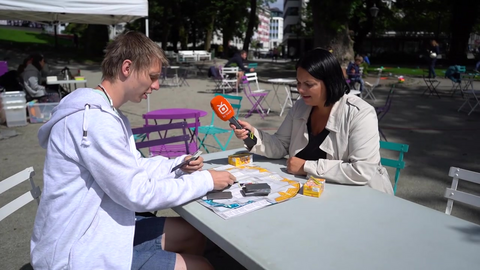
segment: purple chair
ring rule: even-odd
[[[6,73],[8,72],[8,65],[6,61],[0,61],[0,76],[1,76]]]
[[[385,134],[383,132],[380,127],[380,122],[390,109],[392,101],[395,88],[396,84],[392,84],[391,88],[388,95],[384,106],[380,106],[376,107],[375,108],[377,114],[378,120],[378,127],[380,135],[384,140],[385,141],[387,141]]]
[[[198,150],[197,139],[198,141],[198,128],[200,124],[201,111],[195,110],[192,112],[181,112],[184,111],[192,111],[191,109],[164,109],[162,110],[152,111],[143,115],[145,122],[144,127],[159,125],[164,123],[159,123],[159,121],[168,121],[168,124],[179,122],[187,122],[187,128],[189,132],[189,141],[187,145],[181,144],[158,145],[150,147],[150,155],[152,156],[161,155],[170,158],[177,157],[186,154],[192,154]],[[157,132],[160,138],[160,139],[167,138],[169,131],[170,130],[166,129],[162,132]],[[146,138],[150,139],[148,134]]]
[[[132,129],[133,135],[142,135],[146,134],[146,137],[149,138],[149,134],[155,132],[160,133],[169,131],[177,129],[182,129],[184,135],[165,137],[158,139],[150,139],[145,142],[145,136],[142,141],[136,143],[136,147],[137,149],[157,147],[160,146],[160,147],[165,146],[169,144],[180,142],[184,144],[184,149],[188,149],[188,145],[190,141],[190,136],[187,132],[188,128],[187,126],[187,122],[183,121],[183,122],[172,123],[168,124],[147,126]]]
[[[268,91],[252,91],[249,82],[248,78],[246,76],[242,76],[242,81],[244,88],[245,95],[252,105],[252,108],[250,109],[245,117],[249,118],[255,109],[260,115],[263,120],[266,115],[267,115],[266,110],[260,105],[269,93]]]

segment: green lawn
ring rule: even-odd
[[[416,68],[410,68],[394,67],[390,67],[384,66],[383,68],[382,74],[387,74],[392,73],[393,75],[414,76],[422,76],[424,70],[428,73],[428,69]],[[368,73],[370,74],[374,74],[378,71],[374,69],[376,69],[380,67],[381,66],[370,66],[368,69]],[[437,75],[443,77],[445,73],[446,69],[436,68],[435,71]]]
[[[28,31],[21,29],[12,29],[0,28],[0,41],[7,42],[25,43],[46,44],[55,44],[55,39],[53,35],[46,34],[38,32]],[[73,42],[62,37],[58,37],[59,44],[70,44]]]

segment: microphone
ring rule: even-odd
[[[227,99],[220,95],[218,95],[211,100],[210,104],[212,108],[215,113],[220,119],[224,121],[228,121],[232,124],[238,129],[243,129],[243,128],[235,117],[234,109]],[[257,144],[257,139],[251,131],[247,129],[248,133],[248,137],[243,140],[246,146],[250,149]]]

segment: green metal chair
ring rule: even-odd
[[[249,63],[248,66],[248,68],[255,68],[255,70],[258,66],[258,63]]]
[[[229,127],[229,123],[223,123],[223,125],[228,128],[223,128],[219,127],[214,124],[217,117],[212,109],[212,116],[210,125],[202,126],[199,127],[198,130],[200,144],[199,145],[199,149],[203,147],[208,154],[209,152],[207,146],[219,149],[225,151],[234,133],[233,130]],[[235,118],[238,118],[241,106],[242,96],[227,95],[221,94],[217,94],[214,96],[220,95],[224,97],[229,101],[236,112]],[[209,136],[207,135],[211,135],[215,140],[219,146],[209,145],[205,145],[205,139]],[[225,144],[222,144],[217,135],[226,133],[230,133],[229,137]],[[203,138],[201,138],[200,134],[203,134]],[[218,119],[217,121],[222,121]]]
[[[383,141],[380,141],[380,148],[383,149],[394,151],[398,151],[399,152],[399,156],[398,160],[383,158],[381,158],[381,165],[396,168],[395,177],[395,181],[393,190],[395,195],[397,189],[397,185],[400,174],[400,170],[404,168],[405,166],[405,162],[403,161],[404,155],[404,153],[408,153],[409,145]]]

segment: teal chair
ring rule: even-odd
[[[380,148],[383,149],[394,151],[398,151],[399,152],[399,156],[398,160],[383,158],[381,158],[381,165],[396,168],[395,177],[395,181],[393,190],[395,195],[397,189],[397,185],[400,174],[400,170],[404,168],[405,166],[405,162],[403,161],[404,155],[404,153],[408,153],[409,145],[405,144],[400,144],[391,142],[381,141],[380,142]]]
[[[258,63],[249,63],[248,66],[249,70],[251,68],[255,68],[256,69],[258,65]]]
[[[200,143],[199,145],[199,149],[203,147],[208,154],[209,152],[207,146],[219,149],[225,151],[234,133],[233,130],[229,126],[229,122],[225,122],[219,119],[218,118],[212,109],[212,116],[210,125],[202,126],[198,127],[198,135]],[[242,96],[238,96],[219,94],[214,95],[216,96],[220,95],[224,97],[229,101],[236,113],[235,117],[238,118],[241,106]],[[207,145],[205,143],[205,139],[210,135],[213,137],[219,146]],[[222,144],[217,135],[226,133],[230,133],[229,137],[225,144]],[[222,126],[224,126],[227,128],[222,128],[214,125],[216,120],[222,122]],[[203,137],[200,135],[203,134]]]
[[[144,142],[147,136],[147,134],[145,133],[141,134],[133,134],[134,141],[137,143],[138,142]],[[141,156],[145,158],[145,155],[141,151],[137,149],[137,150],[141,155]]]

